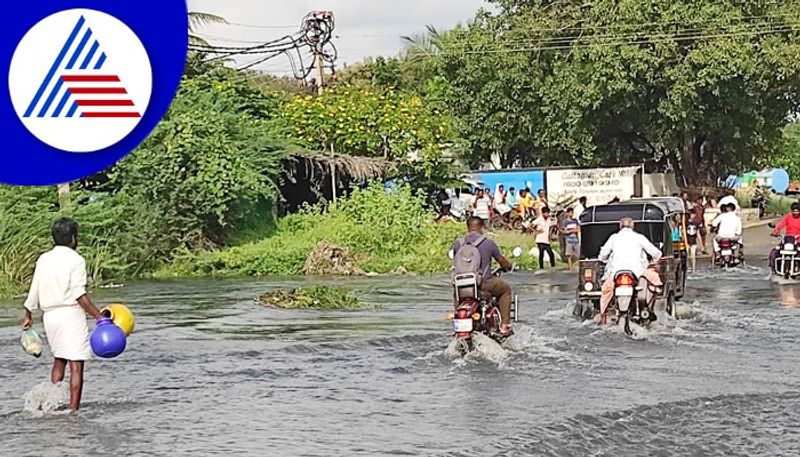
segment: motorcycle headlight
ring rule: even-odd
[[[594,289],[594,284],[590,282],[588,282],[584,284],[584,289],[585,291],[590,292]]]
[[[784,245],[784,250],[790,251],[794,251],[795,249],[795,245],[793,244],[788,243]]]

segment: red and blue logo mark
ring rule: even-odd
[[[8,92],[0,97],[0,122],[4,127],[4,146],[0,152],[0,183],[23,185],[50,185],[80,179],[106,169],[138,146],[157,125],[166,112],[175,94],[184,70],[188,37],[188,15],[185,0],[139,0],[135,2],[110,2],[106,0],[30,0],[23,5],[11,4],[9,14],[16,19],[0,29],[0,61],[7,72]]]
[[[102,71],[108,55],[101,49],[99,40],[95,38],[92,29],[87,25],[85,17],[81,16],[25,112],[24,117],[63,117],[71,118],[75,116],[90,118],[140,118],[141,114],[136,108],[128,93],[117,74],[109,73],[96,73]],[[80,35],[81,41],[73,48]]]

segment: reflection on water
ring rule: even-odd
[[[378,309],[338,312],[271,309],[254,304],[253,298],[268,288],[301,285],[309,280],[289,279],[276,281],[212,280],[141,283],[98,292],[98,302],[123,301],[137,314],[137,329],[120,359],[89,362],[83,411],[77,416],[66,415],[53,405],[66,401],[50,395],[48,359],[27,357],[17,345],[19,308],[0,308],[0,356],[4,362],[0,371],[0,455],[46,456],[131,455],[279,455],[283,456],[380,455],[535,455],[558,456],[601,455],[798,455],[800,411],[800,356],[797,351],[800,285],[777,285],[765,280],[766,269],[750,269],[727,272],[704,270],[690,277],[687,299],[678,307],[679,321],[663,316],[651,327],[637,332],[638,338],[571,317],[576,277],[562,273],[507,275],[520,297],[522,323],[503,347],[481,339],[476,352],[463,358],[447,348],[452,342],[444,316],[451,306],[446,278],[343,278],[331,282],[350,287]],[[38,419],[22,408],[48,413]],[[471,439],[478,423],[482,439]]]
[[[795,284],[779,285],[776,287],[779,292],[780,296],[780,301],[783,306],[789,308],[800,308],[800,284],[794,283]]]

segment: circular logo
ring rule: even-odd
[[[52,185],[81,179],[106,169],[139,146],[158,124],[167,111],[182,78],[187,52],[188,11],[185,0],[138,0],[134,2],[110,2],[106,0],[29,0],[8,4],[10,20],[0,30],[0,70],[7,72],[0,79],[8,80],[8,90],[0,90],[0,123],[3,127],[3,146],[0,150],[0,183],[19,185]]]
[[[36,24],[24,37],[17,47],[9,70],[9,89],[16,113],[27,129],[41,141],[55,148],[70,152],[93,152],[112,146],[130,134],[139,123],[147,109],[152,91],[152,71],[147,52],[136,34],[122,22],[107,13],[86,9],[73,9],[51,15]]]

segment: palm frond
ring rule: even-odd
[[[198,12],[189,12],[189,31],[195,31],[199,28],[205,25],[214,23],[221,24],[227,24],[227,21],[223,17],[216,15],[208,13]]]

